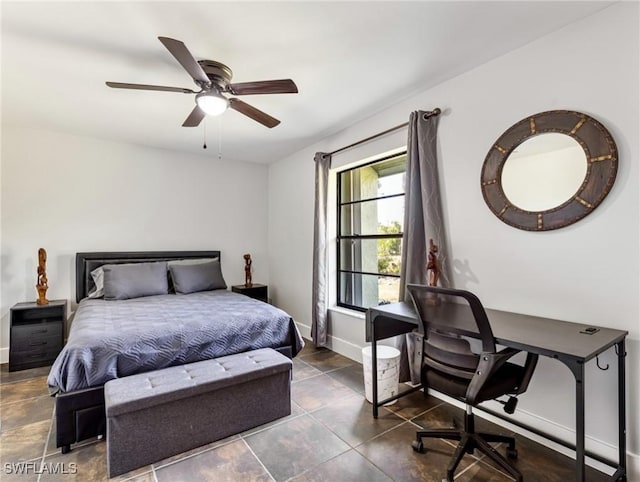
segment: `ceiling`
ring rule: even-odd
[[[224,159],[266,163],[281,159],[399,101],[475,67],[572,22],[605,8],[613,2],[442,1],[402,2],[74,2],[1,2],[2,125],[52,130],[217,157],[219,145]],[[242,96],[242,100],[281,120],[280,125],[270,130],[233,110],[193,128],[180,127],[195,105],[192,94],[113,89],[104,86],[107,81],[175,86],[198,90],[190,77],[157,39],[160,35],[183,41],[195,58],[220,61],[233,69],[233,82],[292,78],[298,86],[299,94]],[[209,148],[202,151],[205,135]]]

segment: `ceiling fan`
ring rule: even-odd
[[[219,62],[208,60],[202,60],[196,61],[183,42],[165,37],[157,37],[193,79],[201,91],[196,91],[186,88],[113,82],[106,82],[107,86],[114,88],[174,92],[192,94],[196,94],[195,99],[196,105],[182,125],[184,127],[197,127],[206,115],[218,115],[224,112],[229,107],[270,128],[277,126],[281,121],[237,98],[227,98],[222,94],[243,95],[292,93],[299,93],[296,84],[290,79],[259,81],[239,83],[230,83],[233,74],[230,68]]]

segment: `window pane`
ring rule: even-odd
[[[386,238],[382,239],[344,239],[340,241],[340,264],[339,269],[343,270],[368,272],[399,275],[402,244],[402,238]]]
[[[399,278],[371,275],[347,273],[340,273],[340,284],[339,303],[366,308],[389,302],[397,302],[399,299]]]
[[[404,192],[404,181],[406,166],[406,157],[403,153],[403,155],[340,173],[340,195],[341,203],[345,203],[384,196],[399,194]]]
[[[341,230],[340,235],[368,235],[381,234],[402,233],[403,229],[404,211],[404,196],[387,198],[345,205],[341,206]]]
[[[391,195],[404,193],[404,183],[405,175],[404,170],[403,172],[396,174],[380,177],[378,181],[378,197]]]

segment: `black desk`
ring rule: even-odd
[[[585,377],[584,364],[614,345],[618,356],[618,389],[619,459],[617,463],[608,463],[617,470],[611,477],[612,481],[626,481],[626,461],[625,350],[626,331],[597,327],[598,331],[591,335],[579,333],[591,325],[586,325],[526,315],[486,309],[497,344],[557,359],[566,365],[575,376],[576,404],[576,480],[581,482],[585,481]],[[383,339],[410,332],[418,327],[419,321],[411,304],[401,302],[371,308],[367,312],[367,324],[371,334],[372,348],[372,375],[373,416],[377,418],[380,406],[414,391],[418,388],[408,390],[394,397],[381,401],[377,401],[377,341]],[[451,325],[452,332],[473,336],[473,329],[466,325],[460,320]],[[519,426],[515,420],[511,422]]]

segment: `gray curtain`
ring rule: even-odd
[[[405,182],[405,205],[404,228],[400,280],[400,300],[411,301],[405,290],[406,283],[428,284],[427,269],[429,239],[433,239],[438,248],[438,260],[440,264],[440,285],[446,287],[450,286],[451,275],[446,253],[447,247],[442,210],[442,206],[438,176],[436,141],[439,116],[435,115],[427,117],[430,112],[416,111],[411,113],[408,130],[407,154],[407,166]]]
[[[408,128],[407,155],[407,167],[405,181],[405,209],[400,281],[400,300],[411,302],[409,295],[405,289],[406,283],[428,284],[427,262],[428,262],[429,239],[433,239],[438,248],[438,260],[440,264],[440,285],[446,287],[450,286],[451,275],[446,253],[447,244],[445,235],[438,175],[437,156],[437,128],[439,119],[438,115],[427,116],[430,112],[416,111],[411,113]],[[420,380],[421,352],[422,344],[418,335],[410,334],[405,337],[399,337],[396,342],[403,354],[400,373],[400,381],[410,381],[417,384]]]
[[[315,164],[315,203],[314,226],[313,267],[312,296],[312,313],[311,338],[316,346],[325,346],[327,341],[328,280],[327,250],[326,246],[327,230],[327,202],[329,169],[331,165],[331,155],[326,153],[316,153],[314,158]]]

